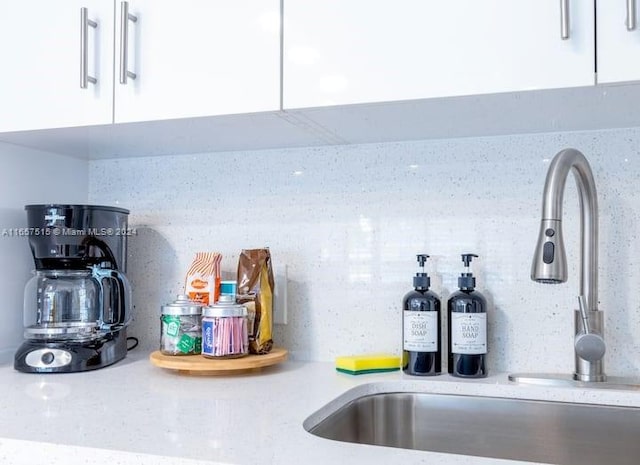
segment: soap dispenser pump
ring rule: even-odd
[[[430,284],[430,278],[424,268],[429,255],[420,254],[416,256],[420,268],[413,279],[414,290],[405,295],[403,301],[403,370],[406,374],[420,376],[433,376],[441,373],[441,333],[440,329],[441,321],[441,300],[434,292],[429,290]]]
[[[479,378],[486,377],[488,373],[486,365],[487,343],[487,303],[485,297],[479,292],[475,290],[476,281],[469,267],[473,259],[479,257],[474,254],[461,254],[464,265],[464,271],[458,279],[459,290],[450,296],[447,307],[448,323],[448,371],[452,376],[471,378]]]

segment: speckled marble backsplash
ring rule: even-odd
[[[395,143],[107,160],[90,162],[90,203],[121,205],[131,210],[130,222],[139,232],[129,242],[129,275],[134,286],[136,314],[129,334],[140,337],[142,347],[151,351],[158,346],[160,306],[182,291],[185,273],[196,251],[217,250],[223,253],[223,278],[234,275],[240,249],[270,246],[274,262],[288,265],[288,324],[275,327],[275,343],[289,349],[295,358],[307,360],[332,360],[334,356],[375,351],[397,352],[400,346],[402,298],[412,287],[416,253],[428,253],[434,258],[428,264],[433,289],[445,300],[457,287],[457,277],[462,270],[461,253],[472,252],[481,256],[473,265],[479,289],[491,302],[489,317],[489,371],[538,371],[569,372],[573,370],[573,309],[577,307],[579,252],[579,213],[576,183],[568,181],[565,198],[565,232],[569,269],[569,282],[554,286],[533,283],[528,276],[539,225],[543,186],[550,159],[564,147],[581,149],[592,165],[599,195],[600,217],[600,309],[606,312],[606,373],[613,375],[640,376],[640,244],[638,240],[640,212],[640,129],[623,130]]]

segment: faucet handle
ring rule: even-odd
[[[583,330],[586,335],[592,332],[589,324],[589,320],[588,315],[586,309],[586,304],[585,299],[583,295],[579,295],[578,297],[579,309],[581,316],[583,326]]]
[[[606,351],[606,346],[603,338],[599,334],[593,333],[586,334],[582,333],[576,336],[574,344],[576,353],[579,357],[589,362],[594,362],[603,358]]]
[[[579,308],[583,326],[583,331],[577,334],[574,341],[574,345],[576,353],[580,358],[590,362],[594,362],[602,359],[606,351],[606,346],[603,337],[599,334],[593,332],[590,326],[588,314],[586,309],[586,305],[584,295],[578,296]]]

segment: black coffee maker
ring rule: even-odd
[[[133,233],[128,227],[128,210],[109,206],[48,204],[26,206],[30,247],[34,258],[35,266],[34,276],[25,286],[24,313],[24,342],[15,354],[14,367],[17,371],[42,373],[87,371],[108,366],[124,358],[127,352],[126,328],[132,317],[130,284],[125,274],[126,266],[127,238]]]

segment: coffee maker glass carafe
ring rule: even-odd
[[[35,265],[34,275],[25,287],[24,314],[24,342],[15,354],[14,368],[22,372],[41,373],[87,371],[108,366],[124,358],[127,352],[126,328],[132,317],[131,290],[126,274],[127,238],[135,233],[128,228],[128,210],[116,207],[89,205],[42,204],[25,206],[30,234],[28,238]]]
[[[116,297],[121,296],[126,301],[130,292],[128,282],[122,273],[116,270],[102,269],[95,266],[90,269],[82,270],[36,270],[25,288],[24,315],[25,339],[62,340],[74,340],[81,341],[97,337],[101,333],[108,333],[119,325],[128,324],[126,309],[129,305],[109,305],[109,299],[104,297],[105,288],[114,290]],[[105,282],[110,283],[106,287]]]

